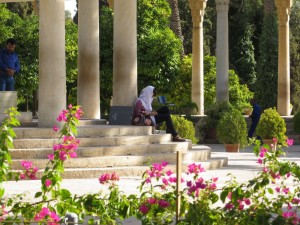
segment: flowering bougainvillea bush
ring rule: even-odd
[[[13,178],[17,181],[21,179],[36,179],[37,168],[29,161],[20,162],[25,170],[21,172],[12,172],[10,168],[11,158],[8,150],[13,147],[13,140],[15,134],[12,128],[20,123],[14,118],[17,113],[15,109],[9,109],[8,116],[2,124],[1,128],[0,143],[1,150],[0,159],[1,166],[0,177],[0,224],[29,224],[33,222],[40,224],[54,225],[63,223],[65,215],[69,213],[77,213],[80,223],[87,220],[89,224],[120,224],[123,219],[134,216],[144,225],[180,224],[185,225],[257,225],[278,224],[283,225],[300,224],[299,210],[300,198],[300,168],[295,162],[283,161],[280,156],[284,155],[283,148],[279,146],[276,151],[270,150],[272,146],[262,145],[257,141],[253,151],[258,156],[257,163],[261,166],[261,170],[256,177],[244,183],[238,183],[233,176],[223,187],[218,187],[218,177],[213,177],[206,180],[202,174],[206,172],[201,164],[194,163],[189,165],[178,182],[176,176],[169,168],[167,162],[153,163],[143,175],[143,179],[139,187],[140,195],[127,195],[119,190],[118,183],[119,178],[117,174],[102,174],[99,178],[99,186],[104,185],[108,187],[109,193],[88,194],[80,196],[74,195],[68,190],[60,187],[64,170],[64,162],[76,157],[76,149],[80,143],[76,138],[79,119],[83,113],[79,107],[70,105],[67,110],[63,110],[56,120],[64,123],[61,130],[56,127],[52,128],[61,134],[60,143],[53,145],[53,153],[48,156],[49,161],[43,173],[41,180],[41,190],[35,194],[36,201],[25,202],[21,194],[11,198],[4,198],[3,182]],[[293,141],[288,139],[286,144],[291,146]],[[181,189],[177,190],[176,182],[181,184]],[[175,207],[178,200],[180,204]]]

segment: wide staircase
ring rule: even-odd
[[[222,167],[228,164],[228,158],[211,158],[211,150],[208,146],[202,145],[193,145],[190,141],[178,143],[171,141],[171,135],[163,133],[156,134],[152,134],[152,128],[144,126],[89,125],[82,122],[78,129],[78,134],[77,138],[81,141],[77,151],[77,158],[69,159],[65,161],[65,171],[62,178],[98,178],[101,174],[115,172],[120,176],[141,176],[149,167],[149,163],[160,163],[165,160],[173,170],[176,168],[177,156],[179,150],[182,154],[182,162],[183,166],[194,162],[201,163],[207,169],[213,169]],[[12,170],[22,170],[21,161],[26,160],[31,161],[40,169],[38,177],[40,177],[43,170],[49,162],[47,156],[53,152],[52,146],[59,142],[59,134],[50,128],[24,127],[19,127],[14,129],[17,136],[14,140],[14,149],[10,150],[13,161]]]

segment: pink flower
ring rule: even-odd
[[[170,203],[164,200],[159,200],[159,203],[158,203],[160,207],[165,208],[169,207],[170,205]]]
[[[21,180],[24,180],[26,178],[25,174],[20,174],[20,176],[19,176]]]
[[[68,107],[70,110],[73,108],[72,104],[69,104]]]
[[[275,137],[272,139],[274,143],[277,143],[277,139]]]
[[[32,167],[33,163],[29,161],[21,161],[21,165],[27,170],[28,170]]]
[[[243,199],[246,205],[250,205],[251,203],[250,199],[246,198]]]
[[[280,191],[280,187],[276,187],[275,190],[278,194]]]
[[[282,191],[286,194],[290,193],[289,192],[289,188],[283,188],[283,190]]]
[[[288,146],[292,146],[294,141],[293,139],[287,139],[286,142]]]
[[[49,154],[48,157],[48,159],[52,161],[53,159],[54,161],[54,154]]]
[[[144,204],[142,204],[139,208],[139,209],[143,214],[147,214],[149,212],[149,208]]]
[[[268,168],[266,167],[263,168],[263,173],[267,173],[268,172]]]
[[[45,182],[45,186],[48,187],[52,184],[52,181],[48,179],[46,179]]]
[[[99,182],[102,184],[108,183],[110,181],[114,181],[112,182],[120,180],[119,179],[119,175],[118,177],[114,171],[112,174],[110,174],[106,173],[101,175],[99,179]]]
[[[174,173],[170,170],[168,170],[166,173],[167,176],[170,176]]]
[[[262,158],[258,158],[257,162],[258,164],[262,164],[263,163],[263,159]]]
[[[203,165],[199,164],[194,163],[189,165],[188,166],[188,175],[189,173],[193,174],[197,174],[201,172],[205,172],[205,169],[201,166]]]
[[[147,200],[149,204],[156,204],[157,200],[154,198],[150,198]]]
[[[47,221],[47,224],[50,225],[59,225],[59,223],[58,223],[60,219],[56,213],[55,212],[51,212],[48,208],[45,207],[41,209],[40,213],[39,213],[34,216],[34,220],[38,222],[44,219],[48,220]]]
[[[175,177],[169,177],[169,182],[174,183],[176,183],[177,182],[177,178]]]
[[[233,208],[235,206],[231,203],[228,203],[224,206],[226,207],[224,208],[229,210]]]
[[[55,125],[54,124],[53,129],[55,132],[59,131],[59,128]]]

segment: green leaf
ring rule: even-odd
[[[37,198],[41,197],[43,193],[41,192],[36,192],[35,197],[36,198]]]

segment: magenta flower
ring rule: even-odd
[[[103,184],[111,182],[118,181],[119,179],[119,175],[118,177],[114,171],[112,174],[110,174],[106,173],[101,175],[99,179],[99,181],[102,185]]]
[[[283,188],[282,191],[286,194],[290,193],[289,192],[289,188],[287,187],[288,188]]]
[[[228,203],[224,206],[226,207],[224,208],[229,210],[233,208],[235,206],[231,203]]]
[[[258,164],[262,164],[263,163],[263,159],[262,158],[258,158],[257,162]]]
[[[159,200],[159,203],[158,203],[160,207],[165,208],[169,207],[170,205],[170,203],[164,200]]]
[[[170,170],[168,170],[166,173],[167,176],[170,176],[174,173]]]
[[[147,200],[149,204],[156,204],[157,202],[158,201],[154,198],[150,198]]]
[[[47,220],[47,225],[59,225],[60,218],[59,217],[55,212],[51,212],[48,208],[44,207],[43,207],[40,212],[41,213],[39,213],[34,216],[34,220],[38,222],[42,220]]]
[[[144,204],[142,204],[139,208],[139,209],[143,214],[147,214],[149,212],[149,208]]]
[[[50,179],[46,179],[45,182],[45,186],[48,187],[52,184],[52,181]]]
[[[54,161],[54,154],[49,154],[48,157],[48,159],[52,161],[53,159]]]
[[[288,146],[292,146],[294,142],[294,140],[292,139],[287,139],[286,142]]]
[[[54,124],[53,129],[55,132],[59,131],[59,128],[55,125]]]

